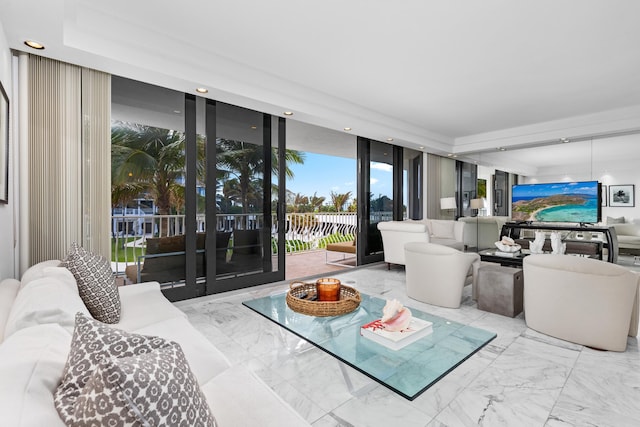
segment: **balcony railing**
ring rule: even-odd
[[[140,256],[145,254],[146,241],[147,237],[163,237],[185,234],[185,215],[112,215],[112,267],[117,274],[123,274],[127,265],[135,264]],[[352,240],[355,235],[357,227],[357,215],[352,212],[338,212],[334,213],[288,213],[286,217],[285,240],[285,249],[287,253],[324,249],[327,243]],[[216,216],[215,231],[232,231],[236,229],[259,229],[264,227],[263,215],[259,214],[221,214]],[[272,217],[271,237],[273,254],[277,254],[277,246],[278,231],[275,214]],[[196,216],[197,232],[207,232],[207,227],[204,214]]]

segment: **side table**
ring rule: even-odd
[[[480,267],[478,271],[477,294],[477,303],[480,310],[486,311],[511,317],[514,317],[523,311],[523,269],[511,267],[506,267],[498,265],[485,265]]]

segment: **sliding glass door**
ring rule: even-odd
[[[215,293],[284,279],[283,225],[280,190],[285,191],[279,178],[285,175],[280,169],[286,167],[279,154],[284,152],[284,119],[278,119],[266,114],[219,102],[208,101],[207,114],[208,185],[216,189],[207,193],[208,208],[206,214],[207,234],[207,265],[216,267],[207,271],[207,294]]]

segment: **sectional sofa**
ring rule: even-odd
[[[60,261],[52,260],[35,265],[24,274],[21,281],[6,278],[0,285],[0,425],[13,427],[28,426],[64,426],[54,403],[54,396],[63,376],[76,324],[77,312],[89,317],[88,308],[79,295],[76,280],[66,267],[60,267]],[[309,426],[307,422],[253,373],[240,366],[232,366],[225,356],[190,324],[185,314],[164,298],[157,281],[117,287],[121,306],[119,321],[108,327],[139,334],[158,337],[178,343],[209,407],[219,426]]]
[[[377,227],[380,231],[382,238],[384,250],[384,261],[389,264],[394,264],[405,265],[405,258],[404,247],[405,243],[414,242],[426,242],[438,244],[451,247],[458,250],[464,250],[463,236],[464,236],[465,223],[449,220],[422,219],[422,220],[388,221],[378,222]]]

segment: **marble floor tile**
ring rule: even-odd
[[[345,270],[331,275],[363,292],[380,298],[397,299],[409,307],[496,333],[497,338],[461,364],[413,401],[409,401],[346,365],[329,355],[242,305],[242,301],[287,291],[289,282],[275,283],[176,303],[194,325],[235,365],[243,365],[254,372],[285,401],[315,427],[388,426],[424,427],[487,426],[493,427],[530,426],[640,426],[640,350],[637,337],[629,338],[627,351],[623,353],[598,351],[541,334],[526,327],[523,315],[510,318],[478,310],[467,286],[464,291],[462,305],[458,310],[438,307],[407,298],[404,268],[393,266],[389,271],[383,263],[367,267]]]

